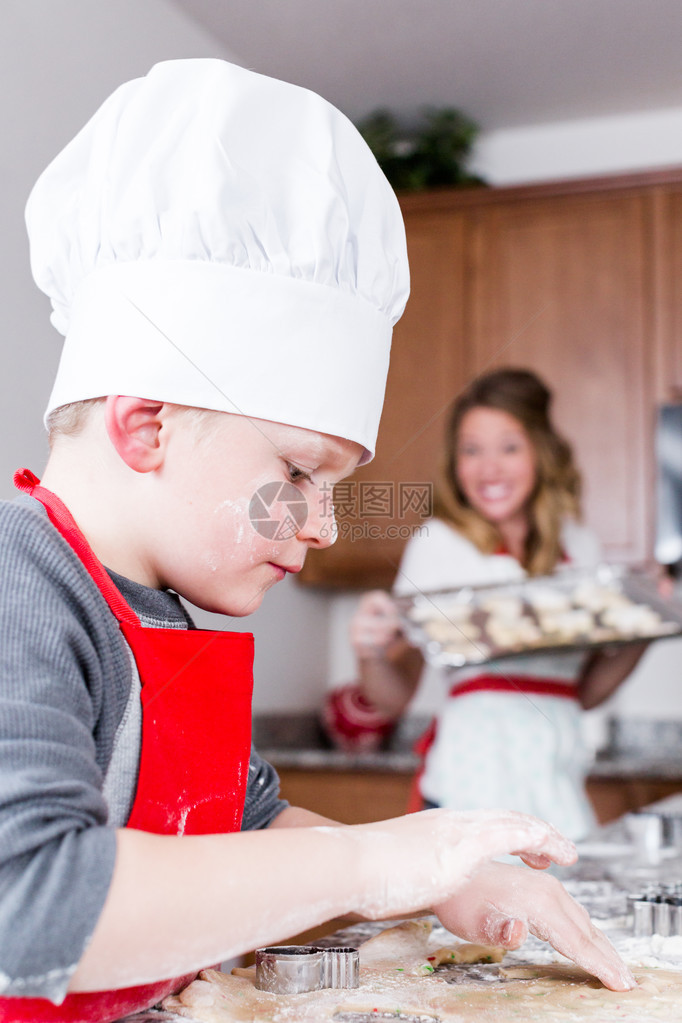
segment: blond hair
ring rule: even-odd
[[[457,451],[462,421],[467,412],[475,408],[488,408],[502,411],[512,416],[521,424],[529,439],[535,455],[536,483],[528,505],[529,530],[526,539],[522,565],[531,576],[551,573],[562,558],[561,531],[565,517],[581,518],[581,478],[568,443],[556,430],[550,418],[551,392],[534,372],[519,368],[502,368],[477,377],[453,404],[446,432],[446,441],[441,467],[434,494],[434,515],[455,527],[483,553],[491,554],[500,548],[502,540],[499,530],[469,504],[457,478]]]
[[[104,397],[86,399],[61,406],[51,411],[47,419],[47,426],[49,443],[51,447],[59,436],[75,437],[83,430],[94,409],[105,401]]]
[[[70,403],[54,410],[48,415],[47,425],[49,443],[51,447],[58,437],[75,437],[82,432],[94,410],[106,401],[106,397],[98,397]],[[179,405],[171,405],[175,412],[186,417],[189,425],[202,428],[202,435],[207,436],[212,425],[218,422],[223,413],[219,411]]]

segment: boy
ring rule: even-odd
[[[23,496],[0,509],[3,639],[0,783],[0,1020],[113,1019],[156,1002],[203,967],[347,912],[378,918],[433,908],[459,934],[514,946],[533,928],[616,989],[635,983],[612,949],[556,881],[544,875],[486,861],[516,851],[533,866],[573,862],[575,849],[550,826],[523,815],[423,813],[371,826],[342,827],[279,801],[276,774],[250,749],[251,636],[194,630],[176,594],[212,611],[238,616],[253,612],[270,586],[301,567],[308,547],[328,545],[334,529],[326,496],[333,485],[372,456],[383,396],[392,325],[402,313],[408,289],[404,234],[396,200],[353,125],[317,96],[216,60],[169,61],[116,91],[40,178],[26,206],[34,277],[53,302],[53,323],[67,338],[46,415],[52,450],[41,484],[28,470],[16,475]],[[307,510],[287,537],[275,541],[252,527],[249,506],[264,485],[294,487]]]

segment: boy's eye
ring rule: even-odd
[[[291,482],[295,483],[303,481],[311,481],[311,477],[309,473],[292,463],[287,463],[287,468]]]

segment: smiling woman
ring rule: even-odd
[[[505,552],[512,555],[531,574],[547,574],[564,558],[561,533],[566,520],[579,520],[581,483],[570,446],[556,430],[550,416],[552,394],[536,374],[526,369],[504,368],[477,378],[454,404],[446,432],[446,444],[442,459],[442,474],[435,501],[434,514],[453,525],[483,553]]]
[[[455,471],[460,491],[470,509],[479,515],[504,538],[507,549],[522,562],[528,528],[527,506],[536,487],[536,459],[531,441],[520,421],[504,411],[486,407],[474,407],[463,416],[459,431]]]
[[[552,394],[536,374],[524,368],[501,368],[475,379],[452,406],[442,458],[442,471],[434,502],[434,518],[407,543],[393,590],[395,597],[468,586],[512,582],[570,567],[595,568],[600,554],[596,536],[580,522],[580,478],[569,444],[555,429],[550,415]],[[554,821],[573,838],[585,836],[595,821],[583,784],[589,758],[581,733],[581,706],[593,706],[605,699],[633,668],[643,649],[638,646],[609,657],[570,652],[488,661],[485,668],[441,669],[448,698],[419,746],[424,765],[415,787],[412,809],[431,804],[461,809],[502,807],[536,813]],[[351,638],[358,662],[359,695],[386,720],[400,717],[418,687],[424,665],[422,654],[406,640],[393,599],[379,590],[364,596],[351,624]],[[451,626],[465,644],[474,641],[479,631],[471,622],[458,621]]]

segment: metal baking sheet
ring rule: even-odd
[[[518,582],[420,593],[397,599],[406,634],[412,643],[421,648],[427,661],[438,666],[461,667],[517,655],[555,651],[582,651],[668,637],[682,634],[682,602],[662,598],[655,580],[645,573],[618,566],[603,565],[594,571],[562,570],[550,576],[534,577]]]

